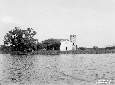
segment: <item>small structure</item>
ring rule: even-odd
[[[61,43],[60,47],[60,51],[75,50],[77,49],[76,42],[76,35],[70,35],[70,41],[67,39],[61,39],[60,42]]]
[[[68,40],[61,40],[60,43],[61,43],[60,47],[60,51],[63,51],[72,50],[72,42],[71,42]]]

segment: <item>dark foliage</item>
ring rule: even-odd
[[[86,50],[86,48],[84,47],[79,47],[78,50]]]
[[[47,50],[60,50],[60,44],[61,44],[59,40],[58,39],[54,39],[53,38],[49,39],[42,41],[42,47],[46,49]]]
[[[106,47],[106,50],[110,50],[115,49],[115,46],[111,47]]]
[[[93,49],[96,50],[99,48],[97,46],[93,46]]]
[[[34,32],[32,28],[27,28],[27,30],[23,30],[17,27],[14,27],[16,28],[12,30],[7,33],[6,34],[4,37],[4,44],[5,46],[9,45],[11,49],[11,51],[15,51],[28,52],[32,52],[30,51],[35,50],[35,46],[37,39],[34,39],[33,36],[37,34],[36,33],[35,30]]]

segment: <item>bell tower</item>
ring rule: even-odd
[[[76,42],[76,35],[70,35],[70,40],[72,43],[72,50],[76,50],[77,49]]]

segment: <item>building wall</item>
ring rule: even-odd
[[[76,35],[70,35],[70,40],[72,43],[72,50],[76,50],[77,49],[76,42]]]
[[[61,51],[72,50],[72,42],[68,41],[61,41],[60,50]]]

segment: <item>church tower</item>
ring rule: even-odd
[[[77,49],[76,40],[76,35],[70,35],[70,40],[72,43],[72,50],[76,50]]]

